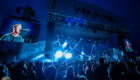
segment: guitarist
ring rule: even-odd
[[[111,58],[110,57],[110,55],[109,57],[106,53],[105,56],[103,52],[102,57],[102,58],[107,59]]]
[[[111,57],[106,54],[105,56],[107,57],[105,57],[107,60]]]
[[[106,58],[105,54],[103,52],[101,57],[103,58]]]
[[[97,55],[92,54],[91,57],[92,60],[94,60],[96,56]]]

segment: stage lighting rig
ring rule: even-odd
[[[84,37],[99,39],[108,39],[114,34],[119,34],[124,35],[122,34],[126,32],[126,31],[118,29],[114,27],[105,25],[103,24],[98,23],[89,21],[83,19],[79,19],[74,17],[66,16],[65,14],[65,16],[58,13],[52,12],[48,12],[49,20],[49,21],[53,21],[53,22],[55,21],[55,33],[59,33],[64,34],[71,36],[77,35],[76,36],[82,37],[86,38]],[[57,19],[54,20],[54,18],[55,18]]]

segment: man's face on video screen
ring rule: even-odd
[[[15,32],[20,33],[21,27],[21,25],[17,25],[17,26],[13,28],[13,32],[17,31]]]
[[[126,41],[127,48],[129,48],[129,43],[130,42]]]
[[[17,25],[13,28],[13,32],[17,34],[18,34],[22,31],[20,31],[21,29],[21,25]]]
[[[13,33],[11,34],[15,37],[18,36],[18,35],[21,31],[21,27],[22,29],[21,24],[17,24],[15,25],[14,25],[13,29]]]

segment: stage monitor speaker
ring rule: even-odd
[[[52,52],[53,46],[53,33],[54,35],[55,22],[50,22],[48,23],[47,32],[46,44],[45,49],[46,55],[44,55],[48,58],[50,58],[50,53]]]
[[[21,51],[23,43],[15,42],[4,41],[0,41],[0,60],[5,60],[10,61],[19,60],[19,58]]]

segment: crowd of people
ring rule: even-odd
[[[140,59],[138,58],[134,59],[136,60],[128,59],[124,61],[111,59],[106,61],[105,62],[104,58],[99,58],[99,60],[98,61],[94,60],[87,61],[83,60],[84,61],[72,60],[64,60],[56,62],[44,62],[44,63],[39,61],[33,62],[26,61],[14,62],[2,62],[0,65],[0,79],[6,80],[140,80]],[[5,78],[6,78],[7,76],[7,79],[2,79]]]

